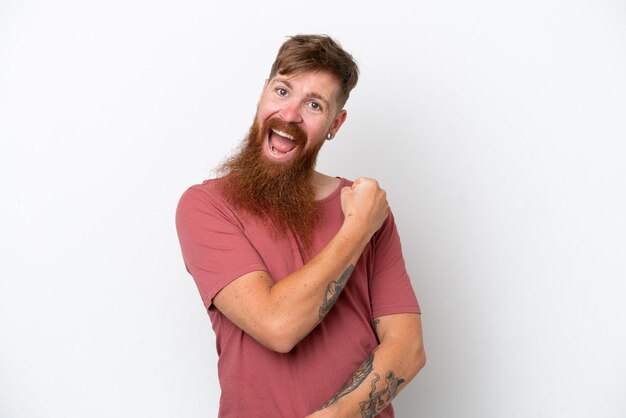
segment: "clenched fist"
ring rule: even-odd
[[[341,200],[342,208],[345,218],[344,223],[348,223],[357,228],[369,238],[381,227],[388,214],[388,204],[385,191],[381,189],[377,181],[373,179],[361,177],[355,180],[351,187],[344,187],[341,192]]]

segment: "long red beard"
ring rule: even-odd
[[[306,249],[310,246],[312,233],[320,218],[320,208],[316,201],[312,181],[317,156],[322,145],[305,151],[307,141],[306,134],[296,125],[283,122],[277,119],[270,119],[260,127],[256,117],[247,137],[236,154],[228,159],[217,171],[223,175],[218,184],[225,198],[234,206],[256,216],[264,217],[271,222],[273,232],[276,236],[286,233],[290,227]],[[299,153],[292,160],[284,163],[275,163],[268,160],[263,154],[262,148],[271,128],[285,132],[293,136],[298,148],[294,152]]]

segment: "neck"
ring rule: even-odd
[[[338,178],[329,176],[315,171],[312,177],[312,182],[315,193],[316,200],[321,200],[325,198],[335,191],[339,187],[341,180]]]

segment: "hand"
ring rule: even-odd
[[[381,188],[376,180],[367,178],[357,178],[351,187],[344,187],[341,192],[341,200],[342,208],[345,218],[344,222],[349,222],[353,223],[358,227],[370,238],[382,225],[388,214],[388,203],[386,197],[386,192]]]

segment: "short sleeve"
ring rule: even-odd
[[[230,207],[211,189],[206,189],[201,186],[192,186],[181,196],[176,213],[176,226],[185,266],[194,279],[206,308],[210,308],[214,296],[233,280],[249,272],[266,269],[259,255],[246,237],[242,225]]]
[[[391,212],[381,228],[375,235],[373,239],[374,259],[374,265],[370,285],[370,295],[372,307],[372,314],[374,318],[386,315],[405,313],[421,313],[420,307],[411,284],[405,265],[399,235]]]

